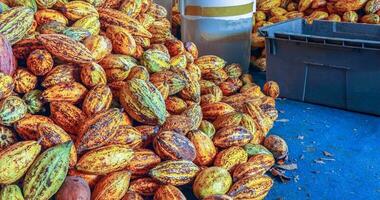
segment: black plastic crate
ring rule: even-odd
[[[355,111],[373,114],[380,115],[380,25],[375,25],[329,22],[330,21],[314,21],[311,25],[302,19],[295,19],[269,26],[259,29],[261,35],[266,37],[267,69],[267,80],[273,80],[279,83],[281,87],[281,97],[307,102],[325,105]]]

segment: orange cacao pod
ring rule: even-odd
[[[196,157],[194,161],[195,164],[202,166],[207,166],[211,164],[217,152],[216,148],[213,143],[211,139],[211,138],[201,131],[197,130],[199,131],[192,131],[188,133],[188,137],[193,144],[194,144],[196,151]]]
[[[82,107],[83,112],[88,116],[92,116],[95,114],[109,109],[112,99],[112,95],[111,90],[107,85],[103,85],[99,84],[92,88],[87,94],[83,102]]]
[[[139,178],[141,179],[137,179],[131,182],[129,189],[129,190],[137,193],[143,196],[152,196],[160,186],[160,183],[152,178]]]
[[[126,168],[127,170],[131,171],[133,175],[138,175],[136,176],[144,175],[148,174],[149,170],[151,169],[161,162],[161,158],[152,151],[148,149],[138,149],[134,151],[134,156]]]
[[[195,159],[196,155],[196,151],[194,146],[190,140],[184,136],[180,134],[173,131],[165,131],[160,133],[155,137],[154,142],[154,148],[156,152],[162,159],[166,159],[179,160],[181,159],[193,161]]]
[[[14,81],[14,88],[15,92],[20,93],[26,93],[32,90],[36,87],[37,83],[37,77],[31,73],[27,70],[26,69],[18,68],[15,73],[13,77]]]
[[[176,200],[186,200],[186,198],[182,192],[176,187],[171,185],[162,185],[164,186],[160,186],[156,191],[154,195],[154,200],[165,200],[169,199]]]
[[[50,103],[50,114],[51,112],[50,118],[58,125],[73,136],[77,136],[78,132],[78,128],[80,125],[85,119],[85,114],[78,108],[76,106],[66,102],[64,102],[54,101]]]

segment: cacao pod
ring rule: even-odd
[[[92,193],[91,198],[91,199],[96,200],[110,200],[121,199],[127,192],[129,186],[130,180],[130,172],[126,171],[118,171],[120,172],[115,172],[107,175],[100,180],[96,185]]]
[[[162,96],[154,85],[150,83],[140,79],[133,79],[128,81],[126,87],[123,88],[120,95],[120,101],[124,108],[131,117],[140,122],[151,125],[162,124],[165,122],[167,113],[166,112],[166,108],[164,100]]]
[[[230,148],[220,151],[216,156],[215,160],[214,161],[214,166],[216,166],[224,168],[231,172],[234,170],[237,165],[247,162],[248,158],[248,155],[243,148],[239,147],[230,147]]]
[[[72,141],[72,140],[68,134],[60,127],[59,126],[52,123],[40,123],[37,128],[38,133],[40,138],[42,138],[41,143],[42,146],[46,149],[54,146],[68,141]],[[75,147],[76,146],[72,146],[70,150],[70,158],[69,165],[70,167],[74,167],[77,161],[77,153]]]
[[[20,98],[16,96],[9,96],[0,101],[0,124],[2,125],[9,126],[14,123],[23,118],[27,113],[27,106],[24,101]]]
[[[108,142],[116,133],[123,119],[122,114],[120,110],[116,108],[113,108],[106,111],[99,113],[92,117],[85,120],[82,124],[79,130],[79,137],[76,144],[77,150],[80,153],[84,151],[89,150],[100,147]]]
[[[152,178],[139,178],[141,179],[137,179],[131,182],[129,189],[129,190],[137,193],[143,196],[152,196],[160,186],[160,183]]]
[[[49,52],[58,58],[64,61],[80,64],[86,64],[90,63],[95,60],[94,59],[91,52],[81,43],[70,38],[66,36],[58,34],[42,34],[37,37],[37,38],[46,48]]]
[[[195,159],[196,155],[196,151],[194,145],[188,138],[184,136],[173,131],[166,131],[159,133],[155,138],[153,143],[156,153],[163,159],[182,160],[180,159],[193,161]]]
[[[87,173],[102,175],[117,171],[125,168],[134,155],[133,150],[122,145],[110,145],[106,146],[91,150],[84,154],[79,160],[76,166],[77,170]]]
[[[131,171],[133,175],[144,175],[148,173],[150,169],[151,169],[161,162],[161,160],[159,156],[158,156],[152,151],[148,149],[138,149],[134,151],[134,156],[126,168],[126,169]]]
[[[37,83],[37,77],[31,73],[27,70],[26,69],[18,68],[15,73],[13,77],[14,81],[14,88],[15,92],[20,93],[26,93],[32,90],[36,87]]]
[[[24,200],[24,198],[22,194],[21,189],[16,185],[7,185],[3,187],[0,192],[0,199],[3,200]]]
[[[85,96],[87,92],[87,89],[81,84],[77,82],[73,82],[71,83],[60,83],[52,86],[43,91],[41,95],[43,99],[47,102],[58,101],[65,101],[70,102],[75,104],[82,100]]]
[[[107,55],[111,53],[112,49],[112,44],[110,40],[106,37],[105,36],[97,35],[93,34],[93,35],[85,39],[84,42],[83,42],[87,49],[92,53],[92,57],[97,61],[99,61],[106,57]]]
[[[88,184],[85,180],[80,177],[72,176],[67,176],[63,184],[55,196],[56,200],[90,200],[91,198],[91,192],[90,188]]]
[[[186,200],[186,198],[182,192],[176,187],[171,185],[165,185],[160,187],[159,187],[156,191],[154,195],[154,200],[164,200],[168,199],[177,200]]]
[[[42,199],[47,200],[51,198],[59,189],[63,183],[66,177],[69,167],[69,160],[70,150],[73,145],[72,141],[69,141],[50,148],[37,157],[26,174],[23,184],[23,192],[26,199]]]
[[[14,58],[11,45],[5,37],[1,33],[0,35],[0,73],[3,73],[12,76],[16,69],[16,65],[17,65],[16,61]],[[1,15],[1,11],[0,13]]]
[[[288,147],[285,140],[278,136],[274,135],[271,135],[264,139],[264,146],[272,153],[276,160],[283,159],[287,157],[288,153]]]
[[[228,195],[232,197],[234,199],[240,200],[251,199],[264,199],[268,192],[271,188],[273,185],[273,181],[270,177],[266,176],[260,176],[256,177],[249,177],[242,179],[239,181],[233,184],[228,193]]]
[[[39,90],[33,90],[31,91],[30,91],[23,96],[23,99],[27,106],[28,112],[32,114],[35,114],[39,112],[44,110],[43,103],[41,100],[41,96],[42,92]]]
[[[176,161],[168,161],[162,162],[152,169],[150,170],[149,175],[155,179],[165,184],[170,184],[176,186],[184,185],[192,181],[195,177],[199,170],[199,167],[190,161],[184,160],[178,160]]]
[[[232,180],[231,176],[227,170],[223,168],[219,167],[211,167],[203,170],[198,174],[194,182],[193,187],[193,192],[197,198],[202,199],[208,196],[213,195],[222,195],[227,193],[229,189],[232,184]]]
[[[41,147],[37,142],[33,141],[21,141],[7,147],[7,148],[3,149],[0,155],[0,167],[1,171],[0,176],[0,184],[9,184],[13,183],[19,179],[25,174],[28,169],[32,164],[40,152],[41,151]]]
[[[0,72],[0,99],[2,99],[8,96],[12,93],[12,91],[14,88],[15,87],[13,78],[9,75],[6,74],[2,72]]]
[[[193,131],[189,132],[188,136],[190,140],[194,145],[196,150],[196,157],[194,161],[197,165],[204,166],[210,165],[216,155],[217,151],[210,137],[205,134],[201,131],[197,130],[199,131]]]
[[[0,25],[0,35],[3,35],[12,45],[21,40],[27,33],[30,27],[32,26],[34,18],[34,12],[32,9],[25,7],[21,6],[19,7],[15,7],[0,14],[0,21],[2,22]]]

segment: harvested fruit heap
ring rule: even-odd
[[[252,47],[263,49],[265,48],[265,38],[259,36],[258,29],[261,27],[284,21],[291,19],[302,17],[306,18],[310,23],[313,20],[326,20],[339,22],[343,22],[376,24],[380,24],[380,0],[257,0],[257,11],[253,17],[254,25],[252,39]],[[266,61],[265,50],[263,50],[261,54],[255,56],[251,59],[255,66],[264,71],[266,70]]]
[[[0,22],[0,181],[2,187],[0,199],[30,199],[47,200],[55,195],[56,199],[97,199],[140,199],[154,195],[154,199],[186,199],[177,187],[193,183],[193,193],[200,199],[263,199],[274,183],[272,179],[264,174],[278,161],[282,163],[288,152],[285,141],[276,136],[266,137],[278,115],[275,105],[275,99],[279,94],[279,86],[273,82],[267,82],[263,93],[258,85],[254,85],[251,75],[243,74],[238,64],[227,64],[223,59],[212,55],[198,57],[197,47],[190,42],[184,44],[171,35],[169,21],[165,19],[166,10],[149,0],[136,1],[94,0],[90,1],[38,0],[2,0]]]

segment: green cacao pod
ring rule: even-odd
[[[211,167],[203,170],[199,173],[194,182],[193,187],[193,191],[197,198],[202,199],[208,196],[213,195],[222,195],[227,193],[229,189],[232,184],[232,180],[231,176],[227,170],[223,168],[219,167]]]
[[[151,83],[140,79],[133,79],[128,81],[126,87],[123,88],[120,95],[120,101],[124,108],[128,113],[131,117],[140,122],[152,125],[161,124],[165,122],[167,114],[166,109],[165,102],[161,94],[157,88]]]
[[[27,93],[23,96],[23,100],[24,100],[27,106],[28,112],[32,114],[35,114],[43,110],[44,109],[43,104],[43,103],[41,100],[41,96],[42,92],[39,90],[33,90]]]
[[[20,98],[16,96],[10,96],[0,101],[0,124],[8,126],[21,119],[26,115],[27,111],[27,106],[24,101]]]
[[[39,156],[37,158],[30,168],[26,174],[23,184],[23,192],[26,199],[34,199],[47,200],[51,198],[59,189],[63,183],[66,177],[69,167],[69,163],[70,151],[73,144],[71,140],[62,144],[57,145],[48,149]]]
[[[27,33],[30,27],[32,26],[34,17],[33,19],[34,14],[32,9],[25,7],[15,7],[11,9],[0,14],[0,34],[4,35],[7,39],[12,45],[21,40]]]
[[[146,68],[147,66],[148,71],[152,73],[166,70],[170,68],[170,57],[166,54],[164,52],[157,50],[152,49],[145,51],[142,58],[142,63]]]
[[[12,145],[3,150],[0,155],[0,184],[10,184],[16,181],[21,178],[32,164],[35,159],[38,155],[40,153],[41,147],[36,141],[22,141],[24,142],[19,142]]]
[[[7,185],[3,187],[0,192],[0,200],[24,200],[21,190],[17,185]]]

